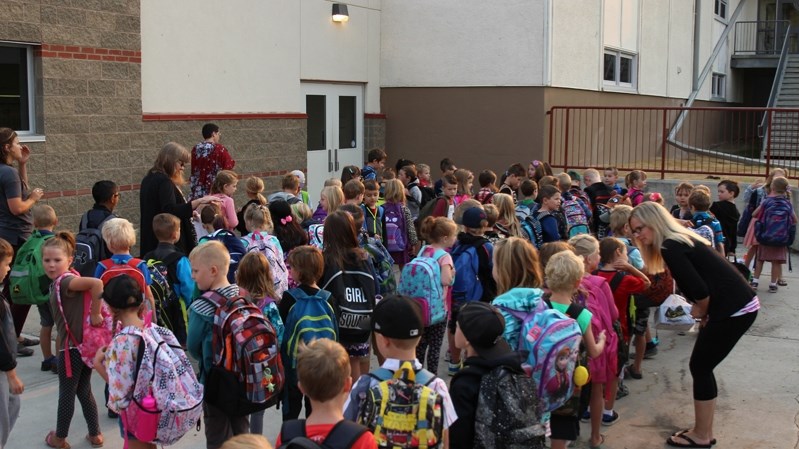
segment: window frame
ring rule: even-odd
[[[606,47],[603,52],[602,57],[603,70],[602,71],[602,79],[604,87],[608,88],[616,88],[628,90],[633,90],[637,89],[638,71],[638,54],[633,52]],[[614,80],[605,80],[605,56],[613,56],[615,61],[614,66]],[[630,82],[621,82],[621,62],[622,58],[630,59]]]
[[[714,16],[726,22],[728,16],[729,8],[729,0],[714,0]],[[723,14],[719,13],[722,12]]]
[[[44,140],[37,134],[36,113],[36,91],[35,68],[34,60],[35,54],[35,48],[38,44],[0,40],[0,47],[11,48],[22,48],[26,50],[26,63],[28,98],[27,97],[28,115],[28,129],[19,129],[15,130],[21,141],[27,142]]]
[[[711,78],[711,99],[720,100],[726,100],[726,74],[719,72],[713,72]]]

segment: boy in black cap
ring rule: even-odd
[[[415,358],[415,350],[423,331],[424,327],[420,306],[407,296],[391,295],[378,302],[372,313],[372,331],[374,332],[376,345],[382,355],[386,358],[380,369],[361,376],[353,386],[351,393],[344,406],[344,418],[356,421],[363,410],[371,388],[385,380],[401,367],[403,362],[412,361],[416,382],[424,384],[431,389],[442,398],[444,435],[446,440],[447,429],[456,421],[457,417],[446,383],[432,373],[422,369],[422,364]]]
[[[466,357],[463,368],[452,378],[451,387],[453,402],[459,418],[451,428],[450,437],[450,447],[457,448],[489,447],[500,448],[508,447],[543,448],[545,428],[541,423],[535,381],[526,375],[521,365],[528,355],[522,351],[513,351],[503,336],[505,321],[497,309],[489,304],[481,302],[470,302],[463,306],[458,315],[454,340],[457,348],[465,351]]]

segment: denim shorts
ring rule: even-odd
[[[37,307],[40,317],[40,327],[54,327],[54,320],[50,306],[49,302],[46,303],[37,305]]]

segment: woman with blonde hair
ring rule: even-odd
[[[744,277],[721,255],[711,247],[709,242],[683,227],[659,203],[645,202],[634,208],[629,223],[649,273],[660,273],[667,267],[686,299],[693,304],[691,314],[696,319],[700,320],[700,328],[688,366],[694,381],[693,392],[695,418],[694,427],[676,432],[666,440],[669,445],[687,447],[706,447],[716,443],[713,433],[713,420],[718,392],[717,384],[713,371],[726,357],[755,320],[760,307],[758,298]]]
[[[511,195],[500,193],[495,193],[492,200],[493,205],[498,208],[499,216],[494,227],[501,237],[522,237],[521,226],[515,212],[515,205]]]

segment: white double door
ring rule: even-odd
[[[309,83],[302,83],[302,90],[306,100],[307,128],[307,188],[313,208],[315,208],[326,178],[340,178],[342,170],[349,165],[363,167],[364,114],[363,109],[363,86],[357,85]]]

